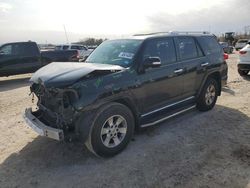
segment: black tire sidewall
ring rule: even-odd
[[[125,106],[121,104],[115,103],[114,103],[105,108],[101,113],[97,114],[97,116],[93,124],[92,130],[91,133],[91,144],[92,148],[96,155],[103,157],[110,157],[115,155],[122,151],[127,145],[131,139],[133,135],[134,131],[134,119],[133,115],[129,109]],[[122,141],[118,146],[111,148],[106,147],[102,142],[100,137],[102,126],[107,119],[114,115],[121,115],[127,122],[127,132],[124,139]]]
[[[197,107],[200,111],[207,111],[213,108],[217,100],[217,99],[219,92],[219,85],[217,81],[213,78],[208,78],[205,84],[204,85],[204,86],[199,97],[198,96]],[[206,104],[205,97],[207,90],[207,88],[212,84],[213,84],[215,88],[216,92],[215,97],[213,102],[209,105]]]
[[[238,73],[242,76],[246,76],[249,72],[250,71],[246,71],[238,69]]]

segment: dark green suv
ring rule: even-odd
[[[90,55],[84,63],[53,63],[38,70],[31,78],[31,91],[38,97],[37,110],[27,109],[24,116],[28,124],[41,135],[60,140],[71,140],[76,137],[87,146],[89,150],[99,156],[106,157],[112,156],[123,150],[131,139],[136,128],[151,126],[196,107],[201,111],[206,111],[212,109],[216,102],[217,98],[221,93],[221,88],[227,81],[227,65],[224,59],[223,52],[214,35],[202,32],[192,33],[171,32],[169,33],[156,33],[137,35],[127,39],[105,41]]]

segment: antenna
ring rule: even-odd
[[[67,43],[68,45],[69,43],[68,37],[65,25],[63,25],[66,39]]]

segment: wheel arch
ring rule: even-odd
[[[218,83],[219,87],[219,91],[218,96],[222,95],[221,94],[221,88],[222,90],[221,86],[222,88],[221,81],[221,75],[219,71],[215,71],[213,72],[212,72],[208,74],[207,74],[202,83],[197,96],[199,96],[204,86],[204,85],[209,78],[211,78],[215,79]]]
[[[118,103],[123,105],[127,107],[131,112],[134,117],[135,128],[137,129],[139,124],[139,114],[138,109],[137,109],[135,104],[130,98],[126,97],[122,97],[120,98],[116,98],[113,100],[109,100],[105,102],[104,101],[98,105],[97,104],[96,108],[90,109],[86,111],[82,111],[77,120],[75,124],[75,133],[78,137],[79,138],[80,134],[79,136],[80,127],[82,126],[86,127],[84,128],[85,130],[83,134],[82,132],[82,137],[80,140],[83,142],[85,142],[88,136],[91,129],[92,123],[88,123],[94,121],[96,114],[100,108],[111,103]]]
[[[139,124],[139,113],[137,108],[136,107],[135,103],[133,103],[133,101],[131,99],[127,98],[121,98],[117,99],[111,102],[114,102],[122,104],[128,108],[129,108],[129,109],[132,113],[134,117],[135,123],[135,128],[137,128]]]

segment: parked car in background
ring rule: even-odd
[[[250,43],[250,40],[248,39],[240,39],[236,42],[235,47],[236,51],[240,50],[241,49],[246,46],[249,41]]]
[[[66,44],[64,45],[59,45],[55,46],[55,50],[77,50],[81,51],[84,50],[85,51],[89,49],[87,47],[83,45],[73,44]]]
[[[122,151],[130,141],[136,128],[151,126],[192,109],[196,107],[201,111],[206,111],[213,108],[221,91],[222,86],[226,84],[227,78],[227,65],[224,58],[224,52],[214,36],[203,32],[170,32],[139,35],[126,39],[107,40],[95,49],[84,63],[53,63],[38,70],[31,78],[31,92],[35,94],[38,99],[36,112],[30,108],[26,109],[24,117],[28,124],[41,135],[59,140],[78,138],[83,143],[96,155],[104,157],[110,157]]]
[[[245,76],[249,73],[250,69],[250,41],[246,46],[239,51],[239,56],[238,71],[241,76]]]
[[[63,45],[57,45],[55,48],[56,52],[58,50],[78,50],[78,58],[81,59],[86,59],[90,54],[93,50],[92,49],[88,49],[88,47],[83,45],[75,44],[67,44]]]
[[[228,42],[219,42],[222,47],[224,52],[228,54],[231,54],[232,53],[234,48],[232,47],[234,46],[230,46]]]
[[[78,51],[76,50],[56,51],[45,50],[47,51],[40,51],[39,47],[38,46],[35,42],[17,42],[13,43],[9,43],[5,44],[0,47],[0,76],[8,76],[18,74],[29,73],[33,72],[46,65],[52,62],[59,62],[78,61]]]

